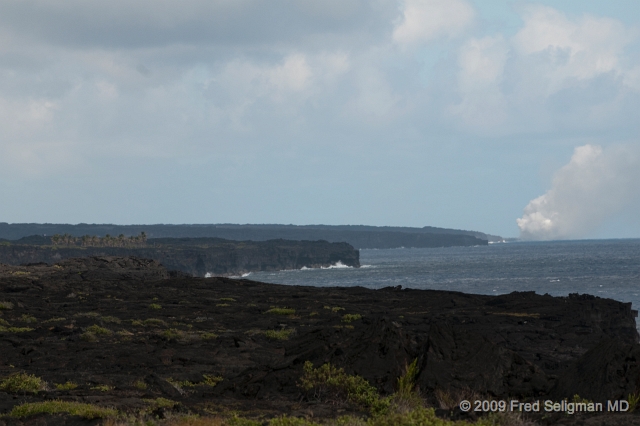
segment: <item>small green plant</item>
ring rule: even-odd
[[[362,316],[361,314],[346,314],[342,316],[342,322],[349,323],[359,320],[363,317]]]
[[[202,332],[201,331],[200,336],[203,340],[212,340],[217,338],[218,336],[217,334],[210,332]]]
[[[177,339],[181,337],[183,337],[183,332],[179,330],[174,328],[170,328],[163,331],[161,334],[164,338],[169,339]]]
[[[86,329],[86,331],[91,333],[95,335],[102,335],[106,336],[112,334],[112,331],[106,328],[94,324]]]
[[[637,407],[637,406],[640,401],[640,392],[636,391],[635,393],[629,394],[627,398],[627,402],[629,403],[629,412],[633,412]]]
[[[80,335],[80,339],[86,342],[95,342],[98,340],[96,335],[93,333],[86,331],[88,332],[85,332]]]
[[[18,333],[29,332],[34,330],[33,328],[25,327],[8,327],[0,326],[0,332]]]
[[[227,307],[231,306],[230,304],[226,303],[220,303],[215,305],[217,306],[215,307]]]
[[[152,318],[144,320],[141,324],[145,326],[152,327],[165,327],[167,326],[166,322],[160,319]]]
[[[402,397],[411,395],[414,393],[415,381],[418,371],[417,363],[418,359],[416,357],[412,363],[406,366],[405,370],[405,374],[401,376],[397,379],[397,394]]]
[[[89,388],[92,390],[97,390],[102,392],[106,392],[110,391],[114,389],[114,387],[109,385],[103,384],[104,385],[99,385]]]
[[[356,375],[347,375],[344,370],[327,363],[318,368],[314,368],[312,362],[308,361],[304,365],[303,370],[304,374],[301,380],[300,386],[307,392],[313,390],[315,398],[324,399],[341,399],[370,409],[374,414],[378,414],[386,412],[390,405],[389,399],[380,397],[375,387],[371,386],[364,378]]]
[[[100,317],[100,314],[96,312],[87,312],[83,313],[78,313],[73,316],[79,317],[96,318]]]
[[[149,308],[154,310],[158,310],[162,308],[162,306],[158,304],[154,303],[153,303],[149,305]]]
[[[0,301],[0,310],[12,310],[14,306],[13,303],[6,301]]]
[[[283,308],[273,307],[265,312],[266,314],[283,315],[294,315],[296,311],[294,310],[296,309],[287,308]]]
[[[314,311],[310,313],[309,316],[309,317],[313,317],[318,315],[320,314],[316,311]]]
[[[55,384],[55,388],[58,390],[72,390],[77,388],[79,386],[78,385],[72,382],[68,381],[66,383],[62,384]]]
[[[133,383],[133,386],[137,389],[142,390],[146,390],[148,387],[144,380],[140,379]]]
[[[46,382],[40,378],[34,375],[30,375],[26,373],[20,372],[21,373],[14,374],[0,381],[0,390],[11,393],[36,393],[39,391],[46,389]]]
[[[61,322],[66,320],[66,318],[62,317],[54,317],[47,320],[43,321],[43,324],[46,323]]]
[[[119,414],[117,410],[108,408],[101,407],[91,404],[81,403],[68,401],[53,400],[49,401],[22,404],[14,407],[8,415],[15,418],[21,418],[28,417],[40,414],[52,414],[65,413],[89,419],[100,418],[115,417]]]
[[[284,329],[280,330],[268,330],[264,332],[264,334],[268,339],[275,340],[288,340],[291,334],[295,333],[295,329]]]
[[[119,318],[112,316],[103,316],[102,315],[101,320],[107,323],[112,323],[119,324],[122,322]]]
[[[10,324],[5,320],[1,318],[0,319],[0,326],[9,326]]]
[[[594,402],[590,400],[585,398],[580,397],[577,393],[573,397],[571,402],[576,403],[584,403],[588,404]]]
[[[226,302],[236,302],[236,299],[229,297],[222,297],[224,298],[220,298],[219,301]]]
[[[37,319],[35,317],[25,314],[23,314],[19,319],[19,321],[27,323],[37,323]]]
[[[153,411],[154,410],[158,408],[172,408],[180,403],[177,402],[169,399],[168,399],[160,397],[159,398],[151,399],[144,399],[142,400],[150,405],[151,405]]]
[[[204,380],[202,382],[204,385],[213,387],[223,380],[224,379],[220,376],[207,375],[203,375]]]
[[[140,320],[131,320],[132,326],[144,326],[144,323]]]

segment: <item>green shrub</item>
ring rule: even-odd
[[[361,314],[346,314],[342,316],[342,322],[349,323],[353,322],[354,321],[359,320],[363,317],[362,316]]]
[[[93,333],[86,331],[88,332],[85,332],[80,335],[80,339],[87,342],[96,342],[97,340],[97,336]]]
[[[62,384],[55,384],[56,389],[59,390],[72,390],[77,388],[79,386],[78,385],[72,382],[68,381],[66,383]]]
[[[283,308],[273,307],[265,312],[266,314],[283,315],[294,315],[296,311],[294,310],[296,309],[287,308]]]
[[[118,411],[114,409],[100,407],[92,404],[56,400],[22,404],[14,407],[9,414],[11,417],[18,418],[28,417],[40,414],[52,414],[65,413],[89,419],[99,418],[114,417],[118,416]]]
[[[119,324],[122,322],[119,318],[112,316],[103,316],[102,315],[101,320],[108,323],[114,323]]]
[[[149,307],[151,309],[158,310],[162,308],[162,306],[158,304],[154,303],[150,304]]]
[[[364,378],[356,375],[347,375],[343,369],[335,367],[328,363],[318,368],[314,368],[312,362],[306,361],[303,368],[304,373],[300,385],[307,392],[313,390],[316,397],[322,399],[328,398],[333,399],[340,398],[369,409],[374,413],[378,414],[387,411],[390,405],[389,399],[380,397],[375,387],[371,386]]]
[[[223,302],[235,302],[236,300],[236,299],[229,297],[226,297],[218,299]]]
[[[46,389],[46,382],[41,379],[41,378],[21,372],[20,373],[14,374],[0,381],[0,390],[11,393],[37,393],[38,391]]]
[[[288,340],[291,334],[295,332],[295,329],[284,329],[279,331],[275,330],[268,330],[264,332],[264,334],[268,339],[275,340]]]
[[[9,326],[10,324],[5,320],[1,318],[0,319],[0,326]]]

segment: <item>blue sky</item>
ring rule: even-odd
[[[27,0],[0,5],[0,222],[122,223],[264,223],[440,226],[536,239],[640,237],[640,191],[636,184],[640,178],[640,48],[640,3],[633,1],[330,0],[311,2],[287,0],[184,1],[152,0],[103,2]]]

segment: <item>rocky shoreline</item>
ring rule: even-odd
[[[53,245],[50,237],[34,236],[15,241],[5,241],[0,243],[0,263],[14,265],[43,262],[52,264],[65,259],[96,256],[131,256],[156,260],[169,270],[178,271],[195,276],[239,276],[246,273],[260,271],[271,271],[327,267],[340,263],[352,267],[359,267],[359,251],[346,243],[330,243],[326,241],[303,241],[281,240],[257,241],[234,241],[217,238],[173,238],[149,239],[141,246],[128,247],[108,246]],[[119,243],[116,238],[114,244]]]
[[[224,278],[194,278],[170,273],[156,261],[127,257],[91,257],[61,261],[57,265],[0,266],[0,380],[23,372],[45,380],[47,387],[35,393],[0,391],[0,425],[89,423],[76,417],[42,414],[32,420],[18,419],[7,415],[23,403],[57,400],[88,403],[133,415],[145,412],[154,401],[173,401],[172,405],[152,408],[156,419],[181,413],[228,416],[233,412],[264,421],[282,414],[317,419],[332,419],[345,414],[364,416],[362,410],[343,401],[318,400],[300,387],[305,362],[317,367],[327,363],[364,378],[383,396],[397,392],[397,380],[416,359],[415,390],[443,418],[475,420],[476,413],[463,413],[456,406],[461,399],[484,398],[525,401],[579,399],[597,402],[629,399],[629,395],[637,395],[640,382],[640,350],[634,312],[629,304],[585,295],[554,297],[529,292],[492,296],[410,289],[321,288],[278,285]],[[533,424],[640,424],[640,416],[630,413],[577,413],[533,413],[528,415]]]

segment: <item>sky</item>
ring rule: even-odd
[[[540,1],[474,0],[325,0],[318,2],[283,0],[112,0],[104,3],[81,0],[5,0],[0,3],[0,222],[107,223],[241,223],[350,224],[447,227],[529,239],[618,238],[640,237],[640,118],[640,2],[587,0]]]

